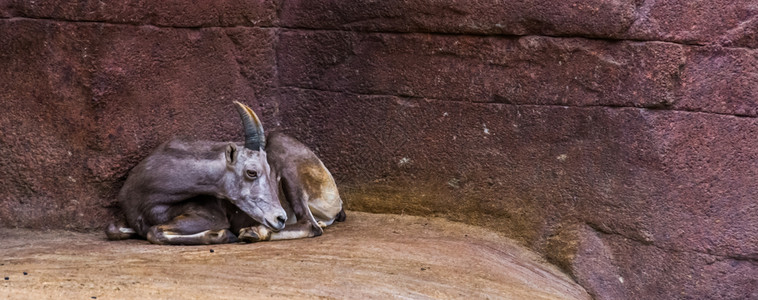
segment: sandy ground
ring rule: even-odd
[[[154,246],[143,240],[107,241],[102,233],[76,233],[61,231],[44,232],[14,229],[0,229],[0,299],[227,299],[256,298],[316,298],[383,299],[387,298],[438,299],[458,298],[493,299],[590,299],[585,291],[555,267],[545,263],[536,255],[491,231],[438,219],[349,212],[347,222],[330,226],[322,237],[288,241],[202,246]]]

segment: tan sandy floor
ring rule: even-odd
[[[366,299],[404,298],[545,299],[590,299],[585,291],[555,267],[544,263],[536,256],[495,233],[479,228],[437,219],[349,212],[347,222],[329,227],[323,236],[310,239],[258,243],[203,246],[162,246],[152,245],[143,240],[107,241],[102,233],[43,232],[0,228],[0,299],[150,299],[333,298]]]

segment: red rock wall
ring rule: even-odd
[[[277,30],[270,27],[275,17],[275,4],[265,1],[233,2],[188,6],[182,1],[123,1],[116,4],[93,1],[0,1],[0,92],[0,167],[0,226],[42,228],[97,228],[108,222],[116,211],[115,196],[128,171],[153,148],[173,135],[197,138],[226,140],[241,139],[239,120],[232,105],[233,100],[245,101],[260,111],[267,124],[275,124],[278,99],[274,46]]]
[[[153,147],[173,134],[209,139],[240,139],[239,125],[229,101],[238,99],[254,105],[270,130],[286,130],[312,146],[336,176],[349,209],[439,216],[493,228],[521,241],[562,267],[598,299],[758,299],[758,142],[755,137],[758,129],[758,10],[752,1],[498,1],[260,1],[217,1],[188,7],[181,1],[161,2],[127,1],[115,6],[89,0],[71,4],[0,1],[0,67],[1,114],[0,119],[0,222],[1,226],[91,228],[107,223],[116,211],[113,198],[128,170]]]

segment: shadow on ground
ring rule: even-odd
[[[107,241],[102,233],[43,232],[14,229],[0,229],[0,276],[9,278],[0,282],[0,299],[60,299],[166,298],[178,299],[235,298],[287,297],[292,298],[494,298],[517,299],[590,299],[585,291],[555,267],[546,263],[537,256],[496,233],[475,227],[437,219],[349,212],[347,221],[328,228],[323,236],[310,239],[258,243],[202,246],[162,246],[152,245],[143,240]]]

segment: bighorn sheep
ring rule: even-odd
[[[235,102],[244,125],[245,137],[244,147],[231,143],[203,141],[189,142],[176,139],[164,143],[132,169],[118,196],[118,201],[126,216],[128,227],[111,224],[105,230],[110,240],[126,239],[138,235],[155,244],[209,244],[302,238],[320,236],[326,226],[346,218],[334,179],[323,164],[310,149],[293,138],[279,133],[270,134],[266,141],[260,120],[249,106]]]

